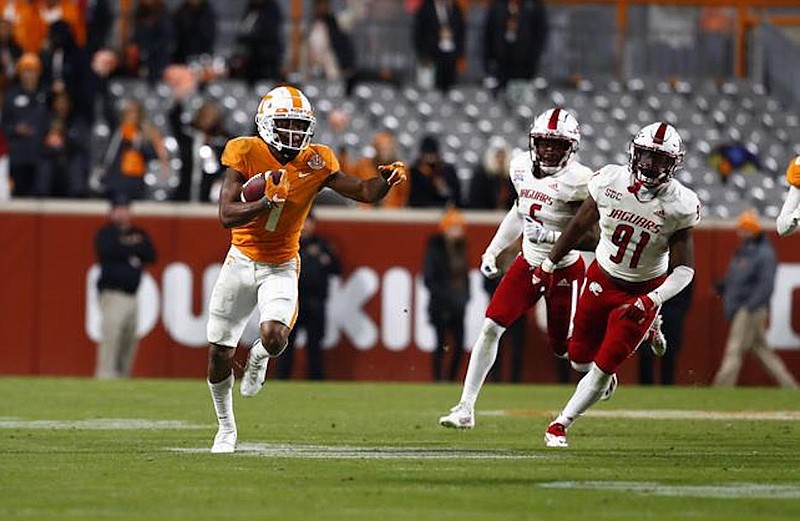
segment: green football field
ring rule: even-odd
[[[611,401],[600,404],[571,428],[569,449],[545,449],[541,435],[551,416],[571,394],[573,386],[513,386],[488,384],[480,398],[476,430],[464,432],[439,428],[437,418],[456,402],[461,388],[454,385],[269,382],[260,396],[245,400],[235,395],[240,451],[233,455],[211,455],[208,451],[216,426],[204,380],[139,380],[98,382],[88,379],[0,378],[0,520],[313,520],[663,520],[800,520],[800,393],[775,389],[643,388],[622,385]]]

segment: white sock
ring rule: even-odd
[[[232,372],[229,377],[221,382],[215,383],[208,382],[208,386],[210,390],[213,402],[220,428],[224,430],[236,430],[236,426],[233,408],[233,397],[234,376]]]
[[[486,317],[471,353],[461,398],[461,402],[473,409],[481,388],[488,373],[496,359],[497,355],[499,340],[506,328]]]
[[[288,339],[284,344],[281,349],[278,353],[274,355],[270,354],[264,347],[262,342],[260,339],[253,343],[250,350],[253,355],[257,360],[261,360],[265,358],[277,358],[284,352],[288,345]]]
[[[253,343],[250,349],[250,354],[259,360],[269,357],[269,354],[264,347],[262,342],[260,339]]]
[[[588,373],[593,365],[590,361],[590,363],[580,363],[572,361],[570,363],[573,369],[581,373]]]
[[[592,368],[578,383],[574,393],[563,410],[554,421],[554,423],[559,423],[568,428],[576,419],[593,405],[601,397],[608,386],[611,379],[612,375],[605,373],[592,363]]]

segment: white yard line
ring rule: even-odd
[[[586,416],[603,418],[622,419],[682,420],[738,420],[761,421],[765,420],[782,421],[800,421],[800,411],[722,411],[688,410],[657,409],[649,410],[636,410],[621,409],[617,410],[592,410],[587,412]],[[558,411],[512,409],[508,410],[497,410],[477,411],[478,416],[514,416],[553,417]]]
[[[202,425],[176,420],[161,420],[118,418],[104,418],[77,420],[29,420],[17,418],[0,417],[0,429],[38,429],[59,430],[63,429],[80,430],[174,430],[209,429],[210,425]]]
[[[629,492],[646,495],[677,497],[730,498],[800,499],[800,484],[731,483],[707,485],[673,485],[651,482],[599,481],[559,481],[539,484],[539,488],[581,490],[600,490],[604,491]]]
[[[550,456],[535,453],[506,450],[478,450],[414,447],[368,446],[305,445],[297,444],[241,443],[237,445],[236,453],[255,456],[306,459],[542,459]],[[209,453],[209,448],[171,448],[170,451],[193,454]]]

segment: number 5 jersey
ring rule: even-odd
[[[528,217],[538,222],[550,230],[563,231],[575,213],[578,207],[588,196],[587,183],[592,174],[591,170],[574,159],[554,174],[538,178],[533,175],[533,163],[528,153],[519,153],[512,160],[509,168],[511,179],[518,196],[516,207],[521,219]],[[522,248],[525,259],[530,266],[539,266],[549,253],[553,244],[545,243],[534,243],[524,237]],[[572,250],[558,263],[557,268],[562,268],[573,264],[579,256],[579,252]]]

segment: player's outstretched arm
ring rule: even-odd
[[[794,186],[790,186],[789,191],[782,207],[779,215],[776,220],[776,224],[777,232],[782,236],[788,236],[795,232],[800,226],[800,189]]]
[[[406,177],[406,165],[401,162],[396,162],[389,165],[380,165],[378,168],[380,176],[367,179],[363,179],[340,171],[334,173],[328,178],[327,185],[341,195],[359,202],[374,203],[383,198],[388,192],[390,188],[405,181]]]
[[[555,265],[571,250],[576,248],[581,243],[592,240],[593,229],[597,229],[597,224],[599,220],[599,212],[596,203],[590,195],[581,205],[577,212],[553,246],[548,256],[549,260]],[[589,234],[587,240],[585,237]]]
[[[220,221],[225,228],[231,228],[245,224],[251,221],[257,217],[265,210],[271,207],[270,201],[265,197],[255,201],[249,202],[242,202],[240,196],[245,179],[244,175],[234,169],[228,168],[224,175],[219,201],[219,217]]]

